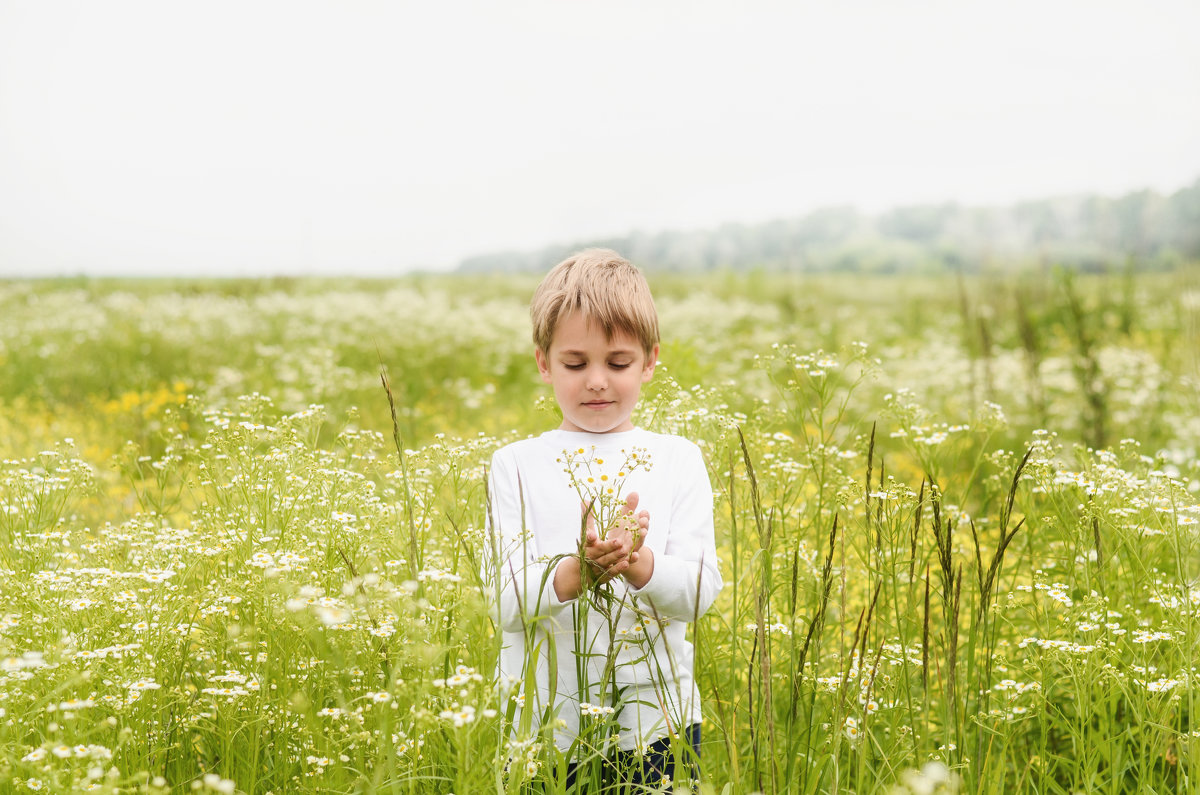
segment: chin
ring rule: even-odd
[[[621,427],[626,422],[598,422],[594,420],[590,422],[571,420],[572,424],[576,428],[582,431],[592,433],[607,433],[612,432]]]

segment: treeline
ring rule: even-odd
[[[717,228],[691,231],[633,232],[623,236],[553,245],[536,250],[500,252],[467,258],[459,264],[459,272],[541,272],[572,252],[586,246],[602,246],[616,249],[644,267],[659,270],[700,270],[764,268],[794,271],[935,272],[950,269],[971,272],[1016,262],[1065,264],[1086,271],[1103,271],[1132,262],[1140,269],[1170,269],[1181,263],[1200,259],[1200,179],[1168,197],[1148,189],[1113,198],[1094,196],[1068,197],[1025,202],[1003,207],[970,207],[953,203],[902,207],[873,217],[850,207],[824,208],[794,219],[780,219],[758,224],[726,224]]]

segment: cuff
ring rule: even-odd
[[[673,594],[678,593],[679,583],[684,582],[688,576],[689,568],[687,562],[670,555],[663,553],[655,552],[654,559],[654,568],[649,579],[643,587],[639,589],[628,587],[628,592],[633,595],[657,601],[669,601]]]

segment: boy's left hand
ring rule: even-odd
[[[609,530],[606,538],[600,539],[595,527],[594,516],[588,511],[586,529],[584,553],[590,566],[589,579],[593,584],[601,584],[627,571],[630,566],[638,562],[644,540],[649,528],[649,512],[645,510],[637,512],[638,496],[635,491],[627,496],[620,518],[615,526]],[[587,512],[586,504],[580,507]]]

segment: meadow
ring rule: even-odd
[[[641,427],[683,435],[702,446],[712,483],[724,591],[691,629],[703,704],[702,793],[1200,793],[1200,320],[1200,268],[1164,273],[1077,274],[1051,268],[966,275],[652,274],[664,338],[660,367],[634,418]],[[0,791],[129,793],[559,793],[563,760],[544,736],[508,732],[512,697],[496,683],[497,632],[480,563],[488,542],[484,472],[496,447],[558,425],[555,404],[533,365],[526,306],[536,278],[444,275],[385,280],[2,281],[0,292]]]

